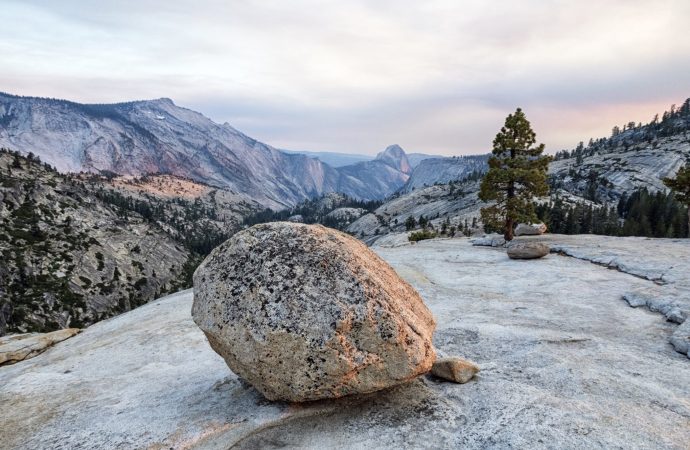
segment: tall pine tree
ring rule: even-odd
[[[491,206],[481,209],[481,216],[484,224],[490,228],[503,229],[505,240],[512,240],[514,236],[514,225],[520,222],[533,222],[537,220],[533,201],[534,197],[547,195],[549,190],[546,174],[550,157],[542,155],[544,148],[543,144],[536,145],[536,135],[522,110],[518,108],[515,113],[508,116],[504,125],[493,141],[492,157],[488,160],[489,170],[482,181],[479,198],[487,202],[496,202]]]
[[[664,184],[675,192],[675,196],[677,200],[687,205],[688,207],[688,226],[690,230],[690,164],[687,164],[677,172],[675,178],[664,178],[663,180]]]

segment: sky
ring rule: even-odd
[[[521,106],[548,152],[574,147],[578,142],[609,135],[612,127],[631,121],[644,122],[690,97],[690,0],[570,0],[474,1],[452,0],[347,0],[198,0],[192,1],[116,0],[0,0],[0,91],[21,95],[61,98],[92,104],[167,97],[220,123],[227,122],[248,135],[279,148],[373,154],[396,142],[408,151],[452,155],[490,152],[491,142],[508,114]]]

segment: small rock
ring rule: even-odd
[[[623,299],[632,307],[634,308],[647,305],[647,298],[638,292],[628,292],[623,295]]]
[[[546,225],[542,223],[532,224],[527,224],[521,223],[516,227],[515,232],[515,236],[532,235],[539,235],[544,234],[547,230]]]
[[[455,357],[438,359],[433,365],[431,369],[431,373],[436,376],[454,382],[463,384],[469,381],[480,369],[477,365],[470,361]]]
[[[672,308],[668,310],[665,314],[667,320],[674,323],[681,324],[686,320],[686,315],[680,308],[676,307],[672,307]]]
[[[269,400],[306,401],[372,392],[403,383],[429,371],[436,357],[431,340],[435,325],[434,318],[417,292],[384,261],[360,241],[346,234],[322,226],[278,222],[255,226],[236,234],[212,252],[194,273],[194,290],[193,319],[206,335],[212,348],[223,357],[233,372],[250,383]]]
[[[32,333],[12,335],[0,337],[0,365],[15,363],[36,356],[55,344],[78,334],[81,330],[77,328],[69,328],[47,333]]]
[[[541,258],[549,254],[550,248],[547,244],[535,242],[520,242],[518,243],[511,244],[507,251],[509,258],[514,259],[534,259]]]

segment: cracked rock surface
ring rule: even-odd
[[[361,242],[346,234],[322,226],[278,222],[255,226],[239,233],[213,251],[195,272],[192,317],[206,335],[212,348],[223,357],[232,370],[271,400],[306,401],[372,392],[400,384],[429,371],[436,357],[431,341],[435,325],[433,316],[415,290],[397,275],[389,265]]]
[[[75,328],[69,328],[47,333],[34,333],[18,334],[0,337],[0,365],[5,364],[10,364],[36,356],[55,344],[78,334],[82,330]]]
[[[3,449],[48,448],[254,449],[259,448],[391,448],[470,448],[590,449],[594,448],[687,449],[690,436],[690,360],[668,344],[669,336],[682,327],[645,308],[631,308],[621,296],[634,289],[655,286],[654,282],[574,258],[553,254],[542,260],[518,261],[507,259],[504,249],[473,247],[466,238],[426,240],[410,246],[404,233],[394,247],[373,249],[419,292],[438,322],[433,342],[440,355],[453,355],[474,361],[482,371],[462,386],[423,375],[406,384],[370,394],[299,404],[268,401],[248,384],[241,381],[211,348],[190,315],[193,294],[189,290],[156,301],[91,327],[31,359],[0,368],[0,445]],[[640,262],[653,259],[658,266],[682,264],[683,244],[606,237],[566,236],[560,242],[584,252],[606,252],[612,257],[637,254]]]
[[[650,281],[640,286],[632,286],[621,296],[632,308],[645,307],[649,310],[663,315],[668,321],[679,325],[669,337],[669,341],[678,352],[690,357],[690,270],[690,239],[655,239],[640,237],[622,237],[608,240],[605,236],[588,235],[545,235],[534,239],[551,245],[551,251],[586,261]]]

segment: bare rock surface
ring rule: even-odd
[[[621,298],[627,291],[657,286],[649,280],[573,258],[557,255],[534,261],[510,261],[501,250],[473,247],[467,238],[426,240],[415,244],[373,249],[422,295],[438,322],[433,342],[441,355],[461,355],[482,367],[472,382],[460,385],[426,377],[377,393],[309,403],[267,402],[256,390],[239,380],[211,348],[191,317],[192,294],[190,290],[161,299],[91,327],[34,358],[0,368],[0,447],[9,449],[44,448],[186,449],[271,448],[544,448],[592,449],[597,448],[686,449],[690,438],[690,360],[674,350],[667,340],[681,327],[642,307],[632,308]],[[622,261],[634,256],[658,265],[679,266],[689,243],[591,236],[543,236],[554,247],[557,239],[581,253],[605,253]]]
[[[513,242],[508,246],[507,255],[512,259],[536,259],[541,258],[549,254],[550,250],[549,246],[547,244],[535,242],[524,242],[516,241],[518,242]]]
[[[417,221],[423,215],[438,231],[444,222],[448,221],[450,226],[458,228],[466,223],[471,226],[480,216],[480,210],[483,204],[478,198],[479,181],[466,181],[447,185],[437,185],[420,188],[406,194],[397,195],[392,197],[372,213],[364,215],[347,227],[347,232],[353,234],[369,244],[376,242],[389,234],[407,231],[405,225],[407,218],[412,217]]]
[[[361,242],[346,234],[322,226],[279,222],[254,226],[237,234],[213,251],[195,272],[193,318],[206,335],[212,348],[222,356],[232,370],[271,400],[306,401],[372,392],[405,382],[430,370],[436,356],[431,341],[435,323],[431,313],[415,290],[398,276],[390,266]]]
[[[5,364],[10,364],[36,356],[44,351],[51,346],[57,343],[74,336],[82,330],[76,328],[69,328],[47,333],[31,333],[11,335],[0,337],[0,365]]]
[[[355,221],[363,215],[367,214],[367,210],[362,208],[346,207],[342,207],[333,210],[326,215],[327,218],[338,222],[342,222],[351,223]]]
[[[472,362],[456,357],[450,357],[448,358],[440,358],[433,364],[431,372],[434,376],[458,383],[462,384],[466,383],[474,377],[480,370],[478,366]]]
[[[677,351],[690,357],[690,282],[690,239],[655,239],[639,237],[625,237],[610,239],[603,236],[585,235],[570,236],[560,235],[545,235],[538,238],[528,238],[550,244],[552,251],[580,259],[641,278],[652,281],[639,288],[632,287],[623,294],[623,299],[632,307],[647,307],[650,311],[660,313],[670,322],[680,325],[674,331],[669,341]]]

